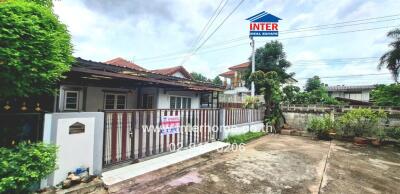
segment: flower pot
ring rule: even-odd
[[[372,139],[371,142],[372,145],[376,146],[380,146],[381,144],[381,140],[379,139]]]
[[[363,137],[354,137],[353,139],[354,143],[360,145],[364,145],[368,144],[368,139],[367,139]]]

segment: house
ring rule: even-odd
[[[330,96],[333,97],[346,101],[347,100],[352,100],[348,102],[352,103],[356,103],[356,101],[365,102],[370,102],[370,92],[377,86],[373,85],[366,85],[350,86],[339,85],[335,86],[328,86],[327,89]]]
[[[181,66],[169,68],[152,70],[147,70],[134,63],[121,58],[117,58],[101,63],[77,58],[70,72],[66,74],[66,78],[60,82],[59,91],[56,103],[56,112],[73,111],[83,111],[90,112],[117,109],[193,109],[200,108],[200,104],[201,94],[208,93],[206,94],[222,91],[222,89],[211,84],[197,82],[192,80],[190,74]]]
[[[245,62],[240,64],[229,67],[229,71],[220,74],[221,77],[223,77],[223,84],[225,88],[224,94],[238,94],[240,95],[243,94],[250,94],[250,90],[249,89],[245,87],[245,82],[244,78],[245,72],[249,67],[250,66],[250,62]]]

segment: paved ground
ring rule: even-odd
[[[330,142],[322,141],[316,141],[306,138],[290,136],[277,136],[266,136],[250,143],[246,146],[244,151],[208,154],[153,173],[149,173],[140,177],[110,189],[119,193],[319,193],[376,193],[400,193],[400,149],[391,145],[379,148],[369,147],[361,147],[348,143],[334,141]]]

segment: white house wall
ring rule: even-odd
[[[189,91],[167,91],[164,93],[163,89],[159,89],[158,104],[157,108],[162,109],[169,109],[170,107],[170,98],[171,96],[186,97],[190,97],[191,99],[191,108],[194,109],[200,108],[200,94],[197,93],[199,92]]]
[[[128,109],[132,109],[136,108],[137,96],[137,91],[134,89],[129,90],[129,89],[110,88],[100,87],[88,87],[68,85],[64,85],[60,87],[59,106],[59,111],[64,111],[64,93],[67,88],[79,88],[79,100],[78,105],[79,109],[75,112],[85,111],[86,112],[96,112],[104,109],[104,94],[107,92],[121,92],[125,93],[127,97],[126,108]],[[86,87],[86,100],[84,105],[84,91]]]

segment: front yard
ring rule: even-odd
[[[319,193],[376,193],[394,193],[399,192],[400,184],[400,148],[393,146],[388,146],[377,148],[368,146],[362,147],[349,143],[336,141],[317,141],[306,138],[290,136],[273,135],[260,138],[247,144],[244,152],[213,153],[187,161],[160,171],[146,174],[128,183],[122,184],[112,189],[118,193]]]

